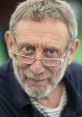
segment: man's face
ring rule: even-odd
[[[17,57],[17,59],[13,61],[14,68],[15,74],[18,80],[22,86],[26,93],[33,97],[38,98],[44,97],[51,93],[52,91],[53,93],[55,89],[60,82],[63,76],[67,65],[66,66],[66,62],[59,66],[46,66],[42,63],[40,59],[41,57],[48,58],[59,58],[63,57],[63,55],[67,46],[69,38],[69,34],[66,26],[63,22],[59,21],[54,21],[53,19],[49,18],[45,18],[45,19],[39,22],[28,20],[23,20],[18,23],[16,30],[15,38],[16,40],[16,52],[19,54],[27,55],[28,56],[35,57],[36,59],[34,63],[30,65],[26,64],[23,64],[24,61],[20,58],[22,57]]]

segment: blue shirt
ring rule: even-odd
[[[14,74],[12,65],[12,61],[8,61],[7,64],[4,65],[0,67],[0,117],[44,117],[32,104],[29,97],[24,91],[21,87],[19,83],[17,81]],[[67,103],[62,112],[61,117],[82,117],[82,65],[80,65],[76,63],[72,63],[67,69],[64,76],[63,81],[66,87],[68,98],[68,99]],[[53,100],[55,100],[54,98]]]

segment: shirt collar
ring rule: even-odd
[[[80,103],[79,102],[81,99],[79,91],[79,81],[77,79],[79,78],[75,78],[74,72],[75,72],[77,71],[72,71],[71,68],[72,64],[69,66],[68,67],[65,73],[63,80],[64,83],[67,91],[68,99],[68,103],[70,103],[72,108],[75,110],[77,110],[78,107]],[[76,74],[77,74],[77,73],[76,72]],[[77,84],[77,85],[76,86],[76,84]]]

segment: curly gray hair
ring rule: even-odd
[[[56,20],[60,20],[62,21],[67,25],[70,36],[70,37],[72,40],[76,38],[78,34],[78,26],[76,18],[74,13],[72,9],[68,3],[64,1],[60,0],[27,0],[23,2],[18,5],[15,11],[12,15],[10,21],[10,31],[13,36],[16,29],[17,23],[21,20],[29,18],[32,20],[39,21],[43,18],[49,16],[47,17],[51,17],[55,19]]]

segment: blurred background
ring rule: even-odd
[[[20,2],[25,1],[23,0],[0,0],[0,15],[1,13],[0,18],[0,64],[2,64],[6,62],[9,58],[5,42],[4,38],[4,34],[7,29],[8,31],[9,26],[9,22],[11,15],[14,11],[16,7]],[[75,14],[76,14],[79,27],[79,33],[78,37],[80,40],[80,47],[79,47],[75,56],[74,61],[76,61],[80,63],[82,63],[82,51],[81,53],[82,49],[82,0],[67,0],[65,1],[69,2],[74,10]]]

